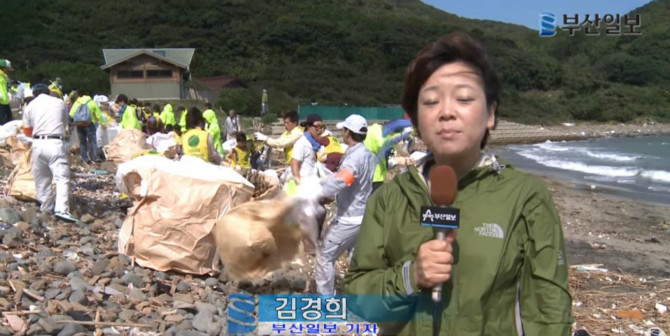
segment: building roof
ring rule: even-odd
[[[189,69],[190,64],[195,50],[194,48],[146,48],[142,49],[103,49],[103,55],[105,59],[105,65],[101,66],[101,70],[105,70],[113,66],[143,54],[151,56],[182,68]]]
[[[229,76],[223,75],[221,76],[209,77],[197,78],[197,80],[203,83],[212,90],[217,91],[234,83],[237,82],[239,86],[246,87],[246,84],[239,79],[238,76]]]

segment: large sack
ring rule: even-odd
[[[176,151],[177,142],[175,138],[175,132],[171,132],[166,134],[162,133],[156,133],[150,136],[146,139],[146,143],[151,146],[157,151],[161,153],[165,153],[169,151]]]
[[[313,202],[297,197],[286,197],[281,199],[254,201],[243,204],[222,217],[216,224],[214,235],[225,270],[232,279],[250,281],[268,278],[274,272],[299,257],[309,249],[315,247],[318,236],[318,226],[316,221],[318,206]]]
[[[16,135],[12,135],[5,139],[0,145],[0,158],[2,161],[2,163],[5,167],[10,168],[16,167],[23,156],[28,150],[31,146],[30,142],[25,143],[19,139]]]
[[[106,159],[118,163],[122,163],[131,160],[135,154],[151,148],[151,146],[146,144],[146,136],[143,132],[133,129],[124,129],[118,133],[111,143],[103,147],[103,149]]]
[[[224,216],[217,222],[214,234],[226,272],[235,280],[257,280],[266,278],[275,270],[280,269],[284,263],[291,261],[302,251],[302,233],[298,225],[294,222],[289,220],[287,214],[290,210],[290,203],[286,200],[263,200],[243,204]]]
[[[214,239],[211,233],[217,220],[232,208],[251,199],[254,187],[240,175],[229,168],[212,165],[198,158],[185,157],[180,161],[174,161],[158,156],[141,156],[119,165],[116,177],[117,188],[123,193],[133,196],[137,200],[130,209],[119,233],[118,248],[120,253],[133,257],[139,265],[161,271],[171,270],[199,275],[212,273],[218,270],[218,261]]]
[[[22,124],[22,120],[12,120],[3,125],[0,125],[0,142],[4,141],[11,136],[16,136],[19,132],[20,128]]]
[[[244,176],[249,182],[253,184],[255,188],[252,200],[258,201],[260,200],[277,199],[284,196],[276,171],[272,170],[262,171],[251,169]]]
[[[7,184],[8,195],[20,200],[27,201],[37,201],[37,198],[34,178],[31,173],[32,159],[32,149],[27,149],[20,159],[17,165],[9,176]]]

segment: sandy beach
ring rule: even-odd
[[[670,256],[667,251],[670,244],[670,207],[614,196],[601,189],[591,190],[589,186],[556,181],[545,177],[545,181],[552,192],[556,206],[563,224],[568,261],[571,266],[571,291],[573,298],[573,312],[576,318],[576,329],[584,329],[595,335],[635,334],[647,329],[653,324],[667,331],[670,327],[668,313],[660,314],[655,304],[670,305]],[[594,265],[598,270],[578,270],[577,265]]]

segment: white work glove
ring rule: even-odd
[[[309,176],[311,177],[302,178],[298,185],[295,197],[301,199],[309,201],[315,203],[319,202],[323,196],[323,189],[320,183],[320,179],[315,176]]]
[[[255,139],[258,141],[260,141],[265,142],[268,138],[268,136],[263,134],[259,132],[255,132],[254,135]]]
[[[318,203],[322,196],[323,189],[320,184],[318,178],[314,177],[308,177],[301,180],[301,183],[298,185],[295,197],[290,198],[291,205],[285,215],[287,221],[297,223],[300,227],[305,237],[314,245],[318,246],[317,242],[319,235],[319,226],[317,220],[320,211],[325,209]]]

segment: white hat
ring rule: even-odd
[[[27,98],[33,97],[34,95],[33,90],[29,88],[25,88],[24,91],[24,99]]]
[[[353,114],[349,116],[342,122],[337,123],[336,126],[339,129],[347,128],[353,132],[359,134],[367,134],[367,123],[364,117],[357,114]]]

